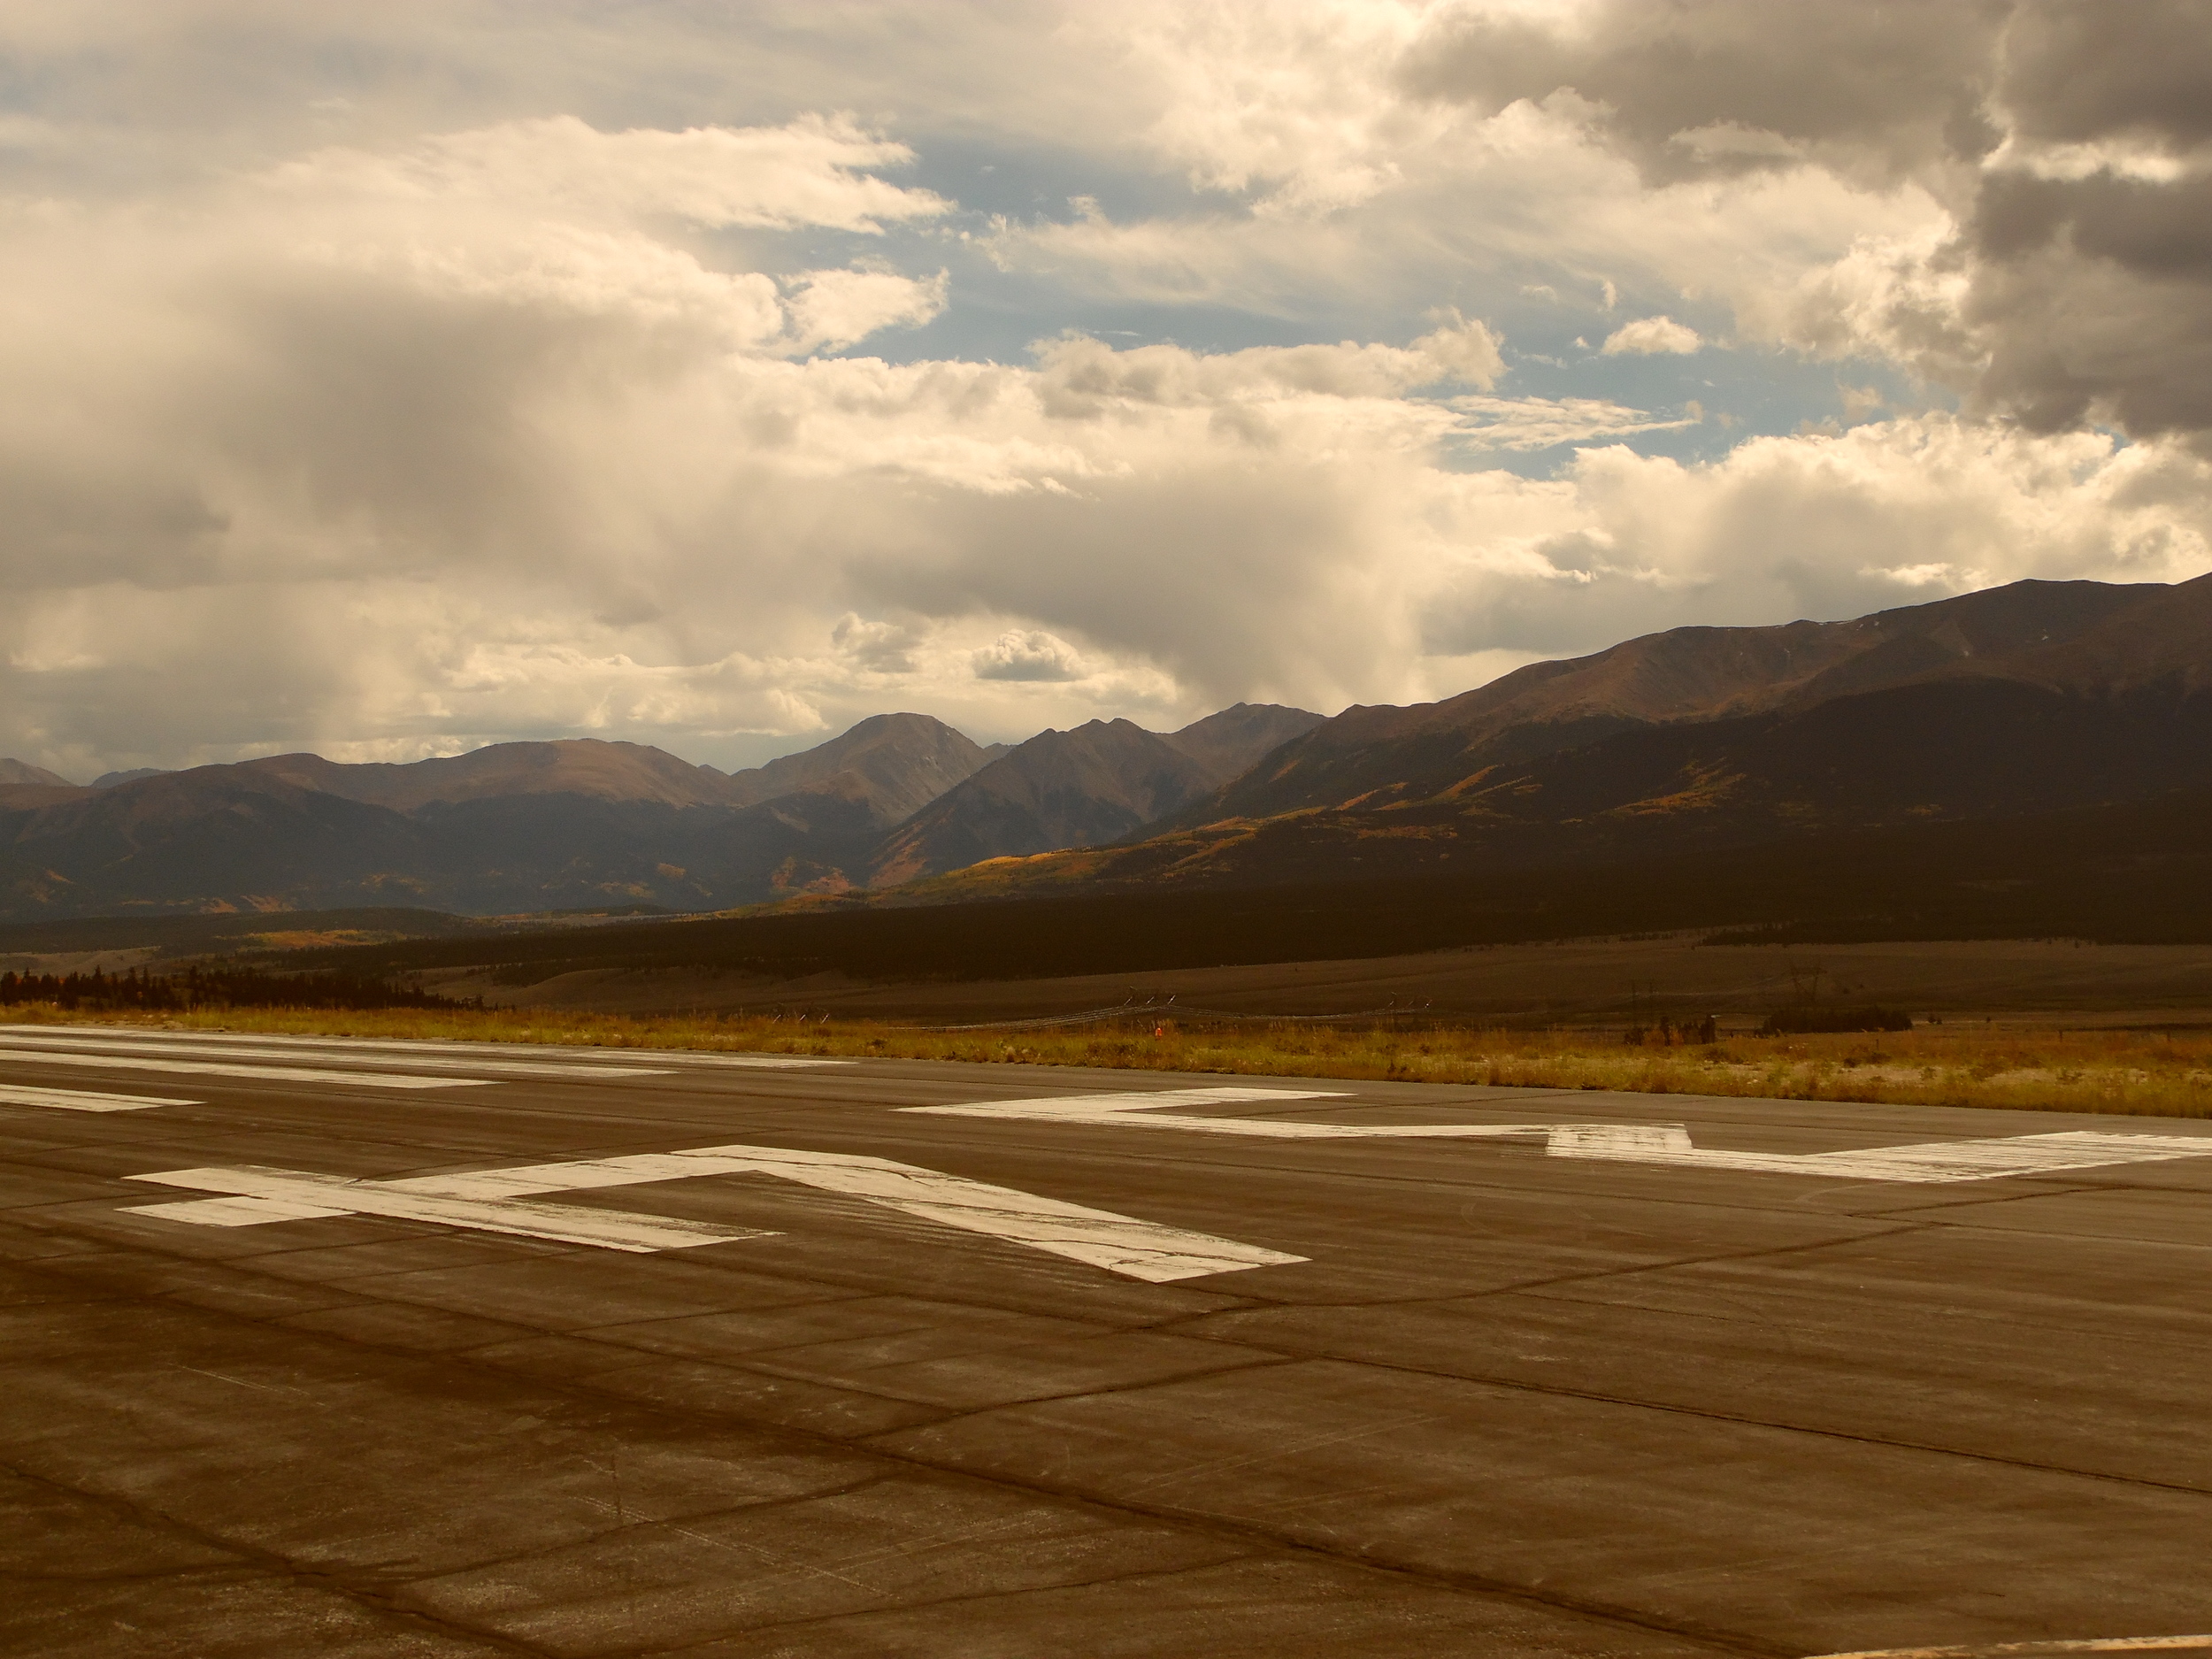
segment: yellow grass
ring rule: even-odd
[[[1225,1073],[1484,1084],[2189,1117],[2212,1117],[2212,1035],[1963,1025],[1924,1026],[1911,1033],[1762,1038],[1732,1034],[1714,1047],[1626,1047],[1614,1033],[1459,1028],[1394,1032],[1286,1021],[1167,1025],[1156,1038],[1150,1024],[929,1032],[867,1021],[797,1022],[758,1017],[634,1017],[518,1010],[335,1011],[236,1010],[162,1016],[71,1015],[36,1006],[0,1010],[0,1018],[45,1023],[127,1024],[185,1029],[930,1059]]]

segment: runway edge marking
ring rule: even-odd
[[[243,1061],[288,1060],[316,1057],[323,1050],[304,1046],[281,1047],[267,1044],[216,1046],[194,1039],[147,1041],[33,1037],[20,1033],[8,1041],[28,1046],[19,1050],[66,1057],[82,1055],[153,1056],[165,1060],[171,1055],[184,1060],[225,1061],[233,1056]],[[465,1053],[396,1056],[333,1050],[326,1057],[331,1060],[373,1064],[381,1062],[424,1068],[431,1071],[477,1071],[526,1077],[612,1079],[675,1075],[672,1067],[523,1060],[473,1056]]]
[[[2030,1659],[2033,1656],[2127,1652],[2212,1650],[2212,1634],[2178,1636],[2058,1640],[1929,1647],[1890,1648],[1817,1655],[1815,1659]]]
[[[366,1051],[373,1055],[428,1055],[461,1062],[479,1054],[541,1059],[549,1055],[588,1061],[609,1057],[666,1064],[770,1069],[796,1069],[849,1066],[856,1063],[849,1058],[755,1053],[540,1043],[503,1043],[461,1040],[416,1041],[348,1039],[283,1033],[248,1033],[191,1032],[181,1039],[192,1046],[221,1045],[277,1048],[312,1056],[316,1050]],[[97,1047],[141,1046],[142,1031],[96,1026],[68,1026],[72,1037],[98,1041]],[[0,1040],[15,1041],[30,1034],[47,1036],[56,1027],[0,1023]]]
[[[27,1086],[0,1084],[0,1104],[5,1104],[95,1112],[128,1111],[169,1106],[187,1106],[203,1104],[197,1101],[162,1097],[117,1094],[95,1091],[55,1089]]]
[[[1276,1139],[1541,1139],[1548,1156],[1676,1167],[1924,1184],[1951,1183],[2212,1156],[2212,1139],[2081,1131],[1799,1154],[1698,1148],[1681,1124],[1510,1123],[1469,1125],[1348,1125],[1282,1119],[1210,1117],[1163,1110],[1180,1106],[1346,1099],[1346,1092],[1223,1087],[946,1104],[898,1109],[918,1114],[1170,1130]]]
[[[39,1048],[0,1048],[0,1062],[27,1062],[46,1066],[107,1069],[196,1076],[218,1076],[254,1079],[413,1090],[491,1086],[496,1079],[445,1076],[434,1077],[365,1071],[352,1072],[278,1065],[233,1065],[208,1062]]]
[[[531,1202],[536,1194],[730,1174],[766,1175],[1094,1265],[1125,1277],[1156,1283],[1305,1261],[1305,1257],[1060,1201],[879,1157],[742,1145],[724,1146],[378,1181],[258,1167],[180,1170],[133,1176],[128,1179],[225,1194],[225,1197],[133,1207],[129,1212],[202,1225],[236,1226],[365,1213],[641,1253],[773,1235],[618,1211]]]

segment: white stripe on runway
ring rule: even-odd
[[[215,1046],[196,1039],[119,1040],[82,1041],[65,1038],[32,1038],[25,1033],[13,1040],[35,1041],[39,1048],[55,1052],[177,1054],[186,1057],[237,1056],[276,1059],[301,1058],[302,1048],[265,1045]],[[567,1078],[590,1076],[626,1078],[671,1075],[670,1068],[627,1065],[578,1064],[475,1058],[465,1054],[449,1051],[439,1057],[404,1056],[406,1064],[439,1070],[468,1070],[515,1075]],[[330,1059],[373,1064],[383,1056],[345,1054],[329,1055]],[[304,1053],[311,1058],[317,1051],[310,1047]]]
[[[393,1184],[300,1171],[246,1167],[187,1170],[136,1176],[131,1179],[232,1194],[234,1197],[137,1207],[130,1211],[206,1225],[234,1226],[364,1213],[641,1254],[773,1235],[758,1231],[580,1207],[440,1196],[403,1190]]]
[[[203,1103],[196,1101],[55,1089],[0,1084],[0,1103],[98,1112],[123,1111],[168,1106],[194,1105]]]
[[[613,1056],[662,1064],[776,1069],[797,1069],[854,1064],[849,1058],[563,1044],[507,1043],[442,1041],[343,1039],[284,1034],[190,1032],[168,1040],[192,1045],[257,1046],[276,1048],[357,1050],[370,1053],[442,1056],[459,1063],[480,1064],[469,1057],[478,1054],[530,1057],[542,1063],[549,1054],[595,1060]],[[54,1040],[63,1033],[111,1046],[146,1040],[142,1031],[91,1026],[0,1025],[0,1037],[12,1041],[36,1035]]]
[[[1530,1124],[1362,1125],[1247,1118],[1217,1118],[1158,1110],[1168,1106],[1346,1098],[1342,1094],[1231,1087],[1044,1098],[903,1108],[902,1112],[1095,1125],[1146,1126],[1207,1133],[1286,1139],[1541,1137],[1548,1156],[1679,1167],[1924,1184],[1951,1183],[2212,1156],[2212,1136],[2162,1136],[2081,1131],[1804,1154],[1766,1153],[1698,1148],[1682,1125]]]
[[[188,1060],[169,1060],[48,1049],[0,1048],[0,1059],[63,1067],[78,1066],[190,1075],[217,1076],[289,1082],[303,1082],[414,1090],[492,1085],[496,1079],[452,1077],[430,1077],[365,1071],[341,1071],[274,1065],[231,1065]]]
[[[1546,1144],[1549,1156],[1695,1168],[1922,1184],[1953,1183],[2212,1156],[2212,1137],[2178,1137],[2072,1131],[1997,1139],[1904,1145],[1809,1154],[1775,1154],[1696,1148],[1681,1125],[1554,1125]]]
[[[1344,1092],[1223,1087],[902,1108],[912,1113],[1080,1124],[1164,1128],[1207,1133],[1280,1139],[1425,1138],[1480,1138],[1543,1134],[1550,1125],[1541,1124],[1363,1125],[1248,1118],[1210,1117],[1161,1112],[1158,1108],[1181,1105],[1202,1106],[1248,1102],[1290,1102],[1349,1098]]]
[[[1933,1647],[1893,1648],[1821,1655],[1818,1659],[2031,1659],[2101,1653],[2200,1652],[2212,1650],[2212,1635],[2040,1640]]]

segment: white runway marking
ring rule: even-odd
[[[1160,1282],[1302,1261],[1306,1258],[880,1158],[767,1147],[733,1145],[380,1181],[255,1168],[186,1170],[130,1178],[235,1196],[144,1207],[134,1211],[201,1225],[227,1226],[357,1213],[384,1215],[633,1250],[677,1248],[764,1235],[627,1214],[524,1202],[534,1194],[729,1174],[767,1175],[1095,1265],[1125,1277]]]
[[[1437,1138],[1491,1138],[1545,1135],[1554,1125],[1515,1123],[1473,1125],[1352,1125],[1242,1117],[1212,1117],[1161,1111],[1159,1108],[1256,1102],[1292,1102],[1350,1098],[1346,1092],[1224,1087],[902,1108],[902,1111],[924,1114],[1172,1129],[1207,1133],[1279,1139]]]
[[[1686,1129],[1679,1126],[1557,1125],[1548,1137],[1548,1152],[1554,1156],[1906,1183],[1951,1183],[2212,1156],[2212,1137],[2177,1137],[2071,1131],[1999,1139],[1916,1144],[1799,1155],[1696,1149]]]
[[[83,1039],[35,1037],[22,1032],[12,1041],[35,1042],[41,1051],[61,1053],[110,1053],[175,1055],[187,1058],[235,1056],[286,1060],[300,1057],[303,1048],[311,1058],[315,1050],[308,1046],[278,1047],[265,1044],[215,1046],[199,1039]],[[407,1064],[435,1070],[463,1070],[539,1077],[609,1077],[622,1078],[671,1075],[670,1068],[630,1065],[579,1064],[472,1057],[460,1051],[434,1056],[404,1056]],[[330,1056],[334,1059],[372,1064],[382,1056],[345,1053]]]
[[[727,1173],[761,1173],[880,1204],[914,1216],[1019,1243],[1154,1282],[1300,1261],[1299,1257],[877,1157],[748,1146],[726,1146],[459,1175],[421,1178],[393,1184],[406,1190],[488,1195],[563,1190]]]
[[[124,1111],[166,1106],[185,1106],[203,1103],[189,1100],[43,1088],[27,1086],[0,1085],[0,1103],[98,1112]]]
[[[326,1038],[283,1034],[194,1032],[160,1040],[190,1045],[221,1045],[310,1051],[323,1049],[444,1056],[458,1064],[476,1064],[473,1055],[522,1056],[545,1064],[549,1055],[588,1060],[618,1057],[627,1062],[649,1061],[655,1065],[724,1066],[755,1069],[798,1069],[852,1065],[853,1060],[818,1056],[609,1048],[580,1045]],[[36,1035],[51,1037],[65,1030],[68,1035],[111,1046],[127,1043],[142,1044],[149,1038],[143,1031],[83,1026],[64,1028],[0,1025],[0,1037],[12,1041]]]
[[[0,1059],[59,1066],[77,1066],[133,1071],[401,1089],[423,1089],[490,1086],[495,1079],[332,1071],[276,1065],[235,1065],[198,1061],[81,1053],[71,1050],[0,1048]]]
[[[1681,1167],[1910,1183],[1951,1183],[2212,1156],[2212,1137],[2178,1137],[2081,1131],[1804,1154],[1763,1153],[1697,1148],[1681,1125],[1540,1124],[1363,1125],[1243,1118],[1220,1118],[1162,1111],[1158,1108],[1269,1101],[1291,1102],[1346,1098],[1343,1093],[1229,1087],[903,1108],[908,1113],[1162,1128],[1208,1133],[1287,1139],[1540,1137],[1549,1156]]]
[[[2212,1635],[2043,1640],[1997,1644],[1870,1650],[1821,1655],[1817,1659],[2029,1659],[2037,1655],[2066,1655],[2094,1653],[2212,1650]]]
[[[572,1206],[476,1200],[404,1191],[389,1183],[251,1166],[177,1171],[131,1177],[136,1180],[230,1194],[232,1197],[135,1207],[130,1211],[205,1225],[235,1226],[365,1214],[641,1253],[770,1236],[763,1232]]]

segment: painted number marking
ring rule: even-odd
[[[1296,1256],[1044,1197],[879,1157],[733,1145],[377,1182],[273,1168],[207,1168],[150,1173],[129,1179],[228,1195],[134,1208],[133,1212],[202,1225],[236,1226],[358,1214],[388,1217],[634,1252],[680,1248],[768,1236],[765,1233],[625,1212],[534,1202],[536,1194],[728,1174],[764,1175],[857,1199],[939,1224],[1008,1240],[1152,1283],[1304,1261]]]

